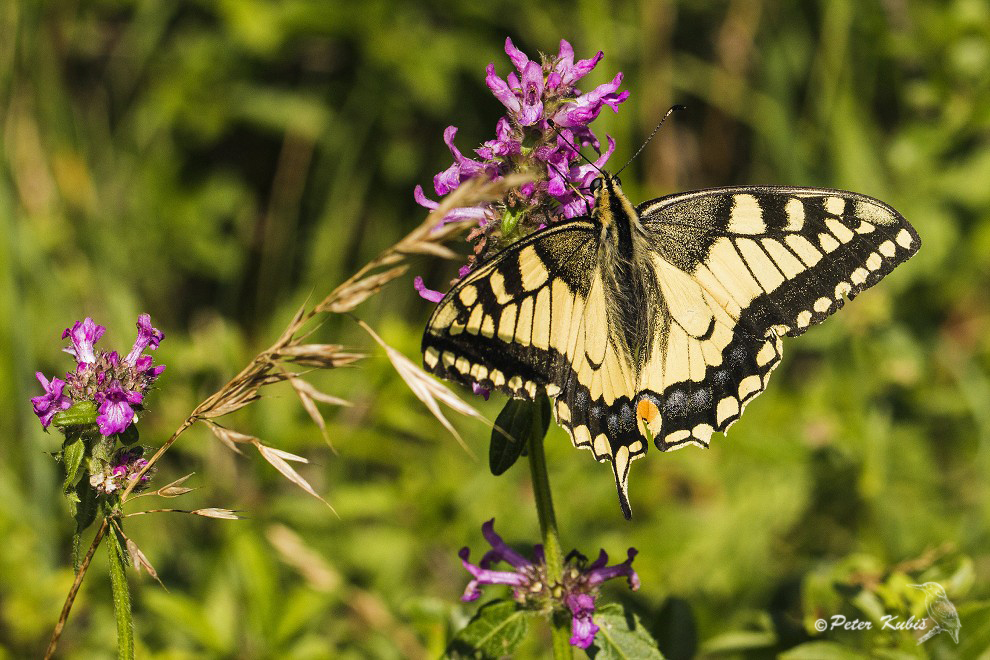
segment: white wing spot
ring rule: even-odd
[[[848,243],[854,236],[852,231],[842,223],[837,220],[830,218],[826,218],[825,223],[829,230],[843,243]]]
[[[865,221],[861,221],[859,225],[855,229],[856,233],[863,234],[870,233],[875,230],[875,226],[870,223]]]
[[[465,307],[471,307],[477,300],[477,288],[472,285],[466,285],[459,291],[458,297]]]
[[[766,232],[766,226],[763,220],[761,207],[756,197],[750,194],[737,194],[732,197],[732,207],[728,229],[729,232],[740,234],[762,234]]]
[[[805,216],[804,205],[800,199],[792,197],[787,202],[785,206],[785,211],[787,218],[787,224],[784,229],[785,231],[796,232],[801,230],[804,224]]]
[[[462,374],[467,375],[469,374],[471,369],[471,365],[468,359],[462,356],[457,358],[454,365],[456,370]]]
[[[610,446],[606,434],[598,434],[594,440],[593,453],[599,458],[610,455]]]
[[[493,317],[489,315],[485,315],[481,327],[481,335],[488,338],[492,338],[495,333],[495,329]]]
[[[786,235],[785,240],[788,245],[807,267],[812,267],[820,261],[823,255],[814,245],[803,236],[796,234]]]
[[[505,290],[505,280],[501,272],[496,269],[494,269],[488,279],[489,284],[498,303],[503,305],[511,301],[514,298]]]
[[[709,442],[714,430],[712,426],[706,423],[702,423],[695,426],[692,430],[691,435],[695,438],[706,444]]]
[[[846,295],[851,291],[852,287],[848,282],[840,282],[835,289],[835,298],[838,299]]]
[[[523,379],[517,375],[509,379],[507,384],[509,388],[514,391],[518,391],[522,389],[523,385]]]
[[[893,241],[887,240],[878,247],[880,253],[886,257],[891,258],[895,257],[896,251],[896,247]]]
[[[906,249],[910,248],[913,242],[913,239],[910,234],[906,229],[901,229],[897,235],[895,239],[898,245]]]
[[[734,396],[726,396],[718,403],[716,415],[718,425],[722,426],[726,420],[739,414],[740,411],[739,402]]]
[[[835,237],[828,233],[819,233],[819,242],[824,252],[829,253],[838,248],[840,244],[835,238]]]
[[[467,332],[471,334],[478,334],[481,328],[482,320],[484,312],[481,305],[476,305],[472,311],[467,324]]]
[[[744,400],[762,389],[762,381],[758,375],[750,375],[742,380],[739,385],[739,399]]]
[[[573,441],[576,446],[591,446],[591,439],[590,432],[587,426],[582,425],[573,429]]]
[[[796,323],[799,328],[809,327],[812,318],[812,314],[809,310],[804,310],[797,315]]]
[[[815,311],[821,313],[825,313],[831,308],[832,304],[832,299],[825,297],[821,297],[815,302],[814,307]]]
[[[881,257],[878,253],[874,252],[867,258],[866,265],[869,270],[874,271],[878,270],[882,267],[883,261]]]
[[[549,274],[543,262],[538,255],[534,247],[530,245],[521,250],[518,257],[522,284],[526,291],[532,291],[543,285],[547,281]]]
[[[895,223],[895,218],[893,214],[884,207],[877,203],[864,200],[857,200],[855,207],[855,215],[872,223],[882,225],[889,225]]]
[[[857,268],[851,273],[850,278],[853,284],[857,285],[861,285],[865,282],[868,276],[869,272],[861,267]]]
[[[824,207],[827,212],[832,215],[839,216],[843,213],[845,206],[845,201],[843,198],[835,196],[831,196],[824,199]]]
[[[432,347],[428,347],[424,355],[424,360],[427,365],[430,369],[434,368],[438,362],[440,357],[439,352],[436,348]]]
[[[503,308],[500,318],[498,328],[498,337],[506,342],[510,342],[514,339],[516,316],[516,305],[508,305]]]
[[[772,343],[766,342],[757,354],[756,359],[758,365],[762,367],[771,362],[776,357],[776,352]]]

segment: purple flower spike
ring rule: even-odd
[[[630,566],[637,552],[634,548],[629,548],[627,561],[611,567],[606,566],[609,558],[603,549],[594,563],[588,565],[585,557],[574,551],[567,556],[561,580],[552,584],[549,580],[542,546],[534,546],[533,561],[529,560],[508,546],[494,530],[494,520],[490,520],[482,526],[482,534],[492,547],[477,566],[468,562],[469,550],[465,547],[459,553],[463,566],[474,576],[465,589],[463,600],[470,601],[481,597],[481,586],[503,584],[513,587],[513,598],[525,608],[544,612],[567,609],[572,617],[572,635],[569,643],[585,650],[592,644],[599,628],[594,622],[595,603],[601,582],[615,577],[625,576],[633,590],[639,589],[639,578]],[[515,571],[495,571],[489,566],[503,560],[513,567]]]
[[[104,392],[99,392],[95,398],[99,405],[98,410],[100,414],[97,418],[97,424],[102,435],[107,436],[123,432],[133,421],[135,413],[131,405],[141,405],[144,396],[139,392],[123,390],[118,383],[114,383]]]
[[[107,329],[103,326],[95,324],[89,316],[82,321],[78,321],[70,328],[65,329],[62,335],[63,339],[70,338],[72,346],[62,350],[74,356],[79,364],[90,364],[96,361],[94,345],[103,335]]]
[[[31,399],[34,411],[46,430],[50,424],[55,414],[72,406],[72,400],[63,393],[66,383],[58,378],[54,378],[50,381],[40,372],[36,372],[37,378],[45,390],[45,394]]]
[[[138,336],[131,351],[124,360],[125,363],[134,366],[145,349],[156,350],[164,337],[164,333],[152,326],[149,314],[141,314],[136,325],[139,331]]]

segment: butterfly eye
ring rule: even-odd
[[[597,194],[603,183],[602,179],[600,177],[592,180],[589,187],[592,194]]]

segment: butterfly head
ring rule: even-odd
[[[632,257],[636,237],[642,233],[639,223],[637,212],[622,190],[620,181],[617,176],[602,172],[602,176],[591,181],[590,188],[595,197],[595,208],[592,216],[600,225],[602,229],[603,244],[608,244],[614,247],[620,255],[628,259]]]

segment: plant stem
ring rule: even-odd
[[[109,532],[107,546],[112,592],[117,628],[118,658],[122,660],[134,660],[134,636],[131,603],[125,568],[125,555],[119,533],[112,524]]]
[[[534,415],[535,432],[529,435],[528,452],[533,486],[540,526],[549,583],[559,585],[562,579],[563,569],[563,558],[553,506],[544,450],[542,429],[540,425],[539,415]],[[570,632],[566,624],[566,617],[552,617],[551,627],[553,656],[556,660],[570,660],[572,656],[572,648],[569,642]]]

